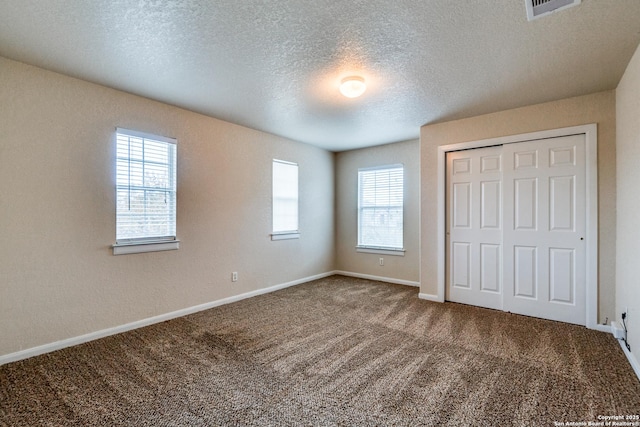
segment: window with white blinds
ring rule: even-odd
[[[272,200],[273,208],[273,233],[291,233],[289,234],[298,233],[298,164],[274,159],[273,162]]]
[[[358,247],[403,250],[403,204],[404,182],[404,170],[403,165],[391,165],[382,167],[358,170]]]
[[[117,133],[116,190],[117,196],[116,219],[116,245],[176,240],[176,139],[152,135],[141,132],[118,128]]]

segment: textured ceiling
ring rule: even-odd
[[[1,0],[0,5],[0,55],[251,127],[336,151],[416,138],[422,125],[615,88],[640,39],[640,0],[583,0],[580,5],[528,23],[524,0],[215,0]],[[339,80],[355,73],[366,78],[368,90],[361,98],[347,99],[338,92]]]

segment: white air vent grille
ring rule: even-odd
[[[575,6],[581,3],[581,0],[525,0],[527,12],[527,17],[529,21],[569,7]]]

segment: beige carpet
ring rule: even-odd
[[[640,414],[640,384],[612,335],[570,325],[449,303],[439,304],[418,300],[416,288],[335,276],[314,282],[0,367],[0,425],[17,426],[56,425],[206,426],[219,425],[337,425],[348,426],[413,425],[552,426],[554,421],[597,421],[598,415]]]

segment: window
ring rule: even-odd
[[[403,165],[392,165],[383,167],[358,170],[358,249],[367,252],[371,249],[375,250],[403,251],[403,191],[404,172]]]
[[[132,253],[174,249],[178,248],[176,237],[176,143],[175,139],[118,128],[116,138],[116,195],[117,199],[116,214],[116,243],[114,247],[114,254]]]
[[[299,238],[298,225],[298,164],[273,159],[273,229],[272,240],[277,240]]]

